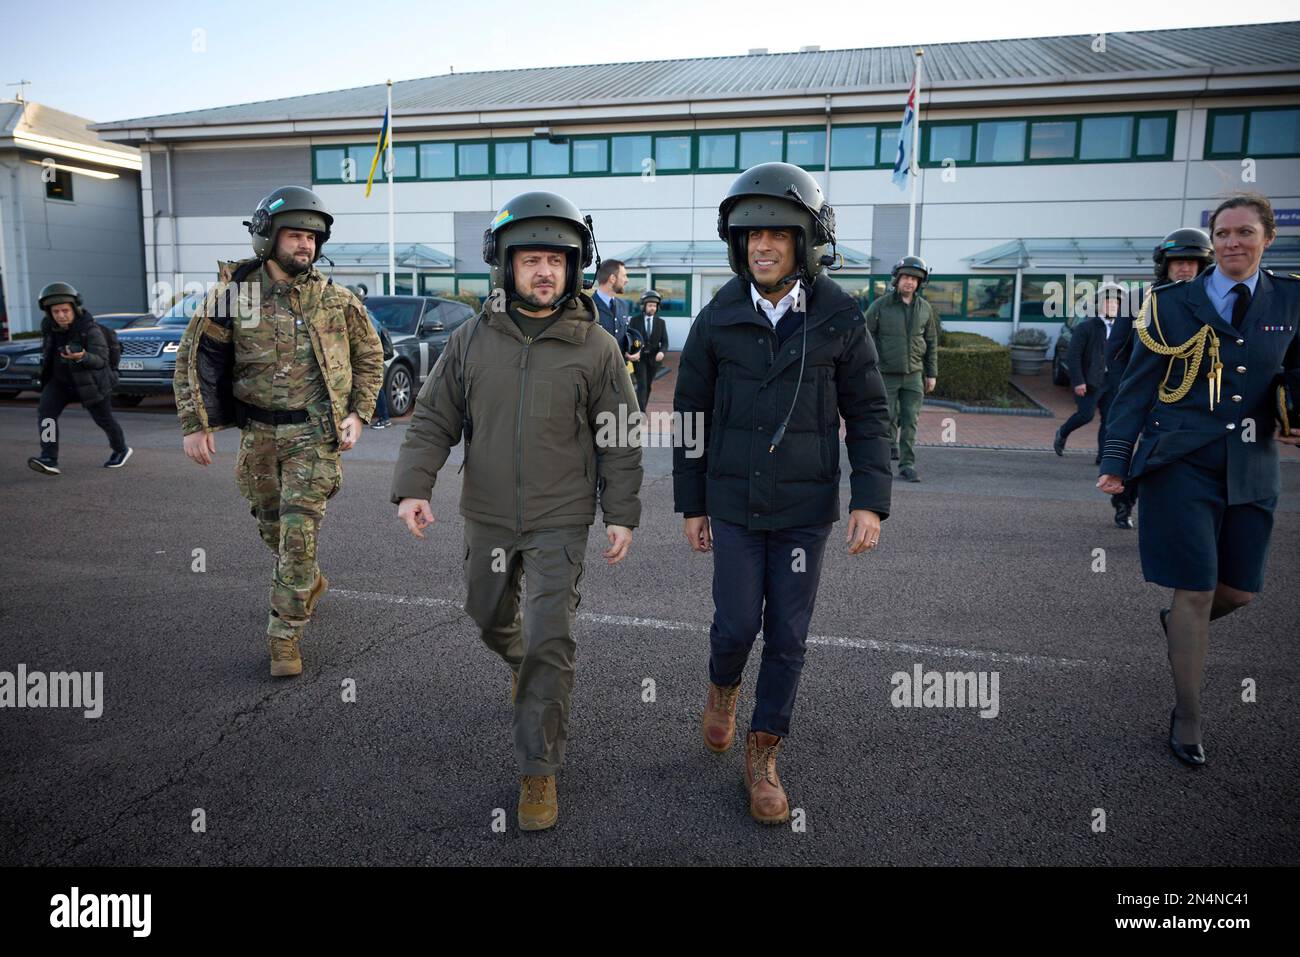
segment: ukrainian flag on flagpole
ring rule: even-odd
[[[389,112],[387,108],[385,114],[379,136],[375,153],[369,173],[366,186],[365,197],[369,198],[376,169],[384,152],[389,147],[390,131]]]

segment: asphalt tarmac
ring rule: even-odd
[[[1300,467],[1287,462],[1265,590],[1254,604],[1213,625],[1204,701],[1206,768],[1182,767],[1165,743],[1173,692],[1156,614],[1168,592],[1141,580],[1136,532],[1114,529],[1089,454],[921,448],[922,484],[895,483],[893,510],[874,554],[847,557],[840,523],[828,551],[795,718],[778,763],[799,826],[763,827],[750,820],[740,774],[761,638],[742,687],[738,746],[720,757],[703,748],[698,723],[705,696],[712,557],[690,553],[671,503],[670,450],[646,449],[643,521],[626,562],[610,569],[600,557],[602,525],[592,527],[578,628],[579,661],[558,827],[542,834],[518,832],[507,668],[483,648],[464,613],[457,449],[432,497],[438,523],[418,542],[398,524],[387,490],[404,426],[366,434],[344,458],[345,481],[324,522],[319,558],[332,584],[304,641],[305,675],[270,679],[264,638],[271,560],[233,483],[235,433],[221,433],[216,463],[205,470],[184,459],[174,416],[149,406],[120,414],[135,455],[122,471],[102,470],[108,443],[79,407],[64,413],[59,477],[30,472],[24,460],[36,452],[34,410],[19,402],[1,405],[0,670],[103,672],[103,715],[53,708],[0,709],[0,864],[831,864],[1180,865],[1300,863],[1296,576],[1300,573]],[[975,707],[895,707],[893,675],[920,670],[998,675],[996,716]]]

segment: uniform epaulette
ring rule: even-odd
[[[1190,280],[1171,280],[1152,287],[1151,292],[1160,292],[1175,287],[1183,285]]]

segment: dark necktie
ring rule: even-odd
[[[1248,286],[1243,283],[1238,283],[1231,289],[1236,295],[1232,311],[1232,324],[1235,329],[1240,330],[1245,316],[1250,306],[1251,300],[1251,294]]]

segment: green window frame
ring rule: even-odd
[[[542,137],[534,137],[529,144],[529,158],[530,176],[534,178],[555,178],[568,177],[571,172],[571,145],[565,137],[558,142]],[[539,166],[539,158],[545,160],[549,157],[552,161],[562,159],[564,166],[563,171],[542,173],[536,172]]]
[[[615,134],[610,136],[610,152],[609,163],[610,175],[643,175],[653,168],[654,136],[649,133],[637,133],[633,134]]]
[[[784,161],[810,171],[821,171],[825,169],[827,147],[824,126],[788,128],[784,131]],[[796,149],[802,151],[796,154]]]
[[[461,141],[456,143],[456,167],[458,180],[470,180],[489,179],[492,174],[492,141],[484,139],[477,140]],[[482,173],[467,173],[463,172],[466,160],[465,151],[481,148],[483,152]]]
[[[602,176],[610,174],[610,144],[608,136],[584,136],[570,138],[570,176]],[[591,158],[596,168],[591,169],[585,168],[579,170],[579,158],[580,152],[585,159]]]
[[[1267,152],[1251,149],[1252,133],[1257,124],[1264,122],[1268,114],[1283,112],[1300,113],[1300,107],[1289,105],[1278,106],[1212,109],[1208,111],[1203,150],[1204,159],[1241,159],[1249,157],[1259,159],[1290,158],[1300,157],[1300,145],[1292,152]],[[1237,120],[1238,128],[1234,137],[1235,143],[1229,148],[1216,149],[1216,134],[1220,120],[1229,123]],[[1300,125],[1300,114],[1296,122]]]
[[[733,171],[737,170],[738,154],[738,136],[736,132],[726,131],[705,131],[697,134],[697,164],[699,171]],[[706,156],[712,156],[718,151],[713,143],[720,147],[723,154],[727,156],[727,162],[706,162]],[[705,141],[711,141],[710,147],[706,149]]]
[[[689,174],[695,171],[695,137],[690,133],[657,133],[653,133],[653,164],[651,168],[655,175]],[[684,165],[665,165],[665,160],[672,158],[673,160],[684,159]],[[683,158],[680,151],[683,146],[686,153]]]
[[[830,154],[832,170],[873,169],[879,167],[877,148],[879,126],[872,124],[850,124],[842,126],[832,126]],[[849,162],[849,157],[862,157],[866,162]],[[837,139],[838,141],[840,159],[837,163]]]
[[[531,156],[530,141],[526,139],[492,139],[491,171],[494,178],[531,178]],[[507,171],[501,170],[507,160],[517,164]]]
[[[665,294],[664,283],[681,281],[684,285],[684,304],[680,310],[668,305],[672,298],[667,295],[664,296],[663,306],[659,314],[665,317],[690,317],[692,300],[692,275],[688,273],[655,273],[650,276],[651,286],[661,293]]]
[[[973,126],[969,161],[957,161],[962,166],[1048,165],[1168,161],[1172,159],[1176,117],[1174,110],[1149,112],[1058,115],[934,121],[922,124],[920,166],[928,168],[940,167],[942,159],[931,159],[932,130],[958,126]],[[1082,155],[1086,121],[1128,121],[1127,150],[1123,155],[1092,157]],[[1015,145],[1018,138],[1021,142],[1017,159]],[[1060,143],[1056,149],[1051,149],[1054,137]]]

